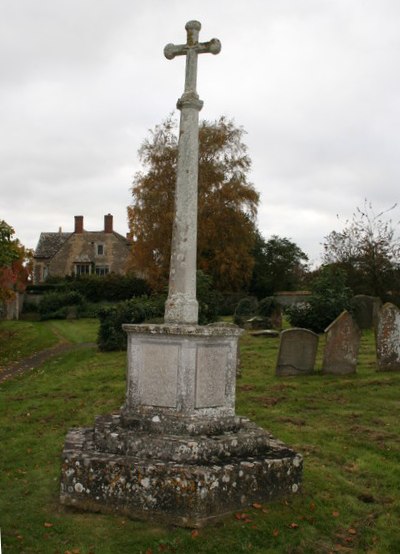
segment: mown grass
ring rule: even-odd
[[[61,342],[76,344],[84,342],[95,342],[97,338],[98,320],[92,319],[82,319],[80,320],[52,320],[40,322],[22,321],[0,321],[0,369],[40,351],[53,346]]]
[[[36,352],[55,345],[60,341],[56,334],[52,332],[47,322],[11,321],[0,321],[0,368],[6,366],[10,363],[17,361]]]
[[[118,554],[170,552],[185,553],[317,553],[340,552],[400,553],[400,459],[399,422],[400,374],[375,373],[374,344],[372,333],[365,333],[363,338],[357,375],[340,377],[325,376],[318,373],[300,378],[278,378],[273,375],[279,339],[256,338],[246,334],[242,340],[242,377],[238,380],[237,413],[249,417],[304,454],[304,486],[299,495],[261,507],[252,507],[244,511],[250,517],[244,519],[234,514],[216,525],[196,532],[134,521],[121,517],[76,512],[62,508],[58,503],[61,453],[67,429],[73,426],[91,426],[95,416],[117,410],[123,402],[125,390],[125,353],[99,353],[93,348],[60,356],[35,371],[0,385],[0,427],[2,436],[0,454],[0,521],[4,553]],[[68,332],[74,337],[73,322],[68,322],[72,326]]]

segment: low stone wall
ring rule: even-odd
[[[286,307],[307,302],[311,295],[311,291],[282,291],[274,294],[274,297],[277,303],[282,307]]]

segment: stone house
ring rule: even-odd
[[[104,216],[104,229],[100,231],[85,231],[83,216],[75,216],[75,223],[74,232],[70,233],[62,232],[60,227],[59,232],[42,232],[33,257],[33,284],[41,284],[50,276],[89,275],[87,274],[105,275],[109,273],[126,274],[130,252],[131,242],[129,236],[125,237],[113,230],[113,217],[110,213]]]

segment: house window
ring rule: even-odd
[[[109,273],[109,269],[108,266],[96,266],[95,271],[96,275],[103,276],[101,275],[105,275]]]
[[[104,255],[104,245],[102,244],[98,244],[96,245],[97,247],[97,255],[101,256]]]
[[[88,263],[84,263],[86,264],[76,264],[75,267],[75,275],[79,276],[80,275],[86,275],[91,273],[91,265]]]

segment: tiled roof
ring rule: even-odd
[[[38,244],[35,251],[35,257],[52,258],[56,253],[64,243],[71,235],[72,233],[49,232],[41,233]]]

